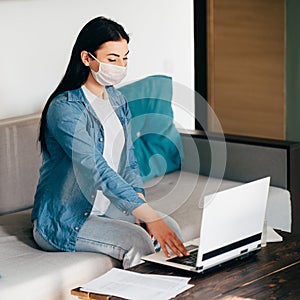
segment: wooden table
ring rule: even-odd
[[[270,244],[255,255],[243,260],[231,262],[216,270],[208,271],[204,274],[196,274],[186,271],[182,271],[169,267],[162,266],[151,263],[144,263],[133,268],[130,270],[142,273],[152,274],[174,275],[192,277],[189,283],[194,284],[194,287],[177,296],[176,299],[194,300],[203,299],[271,299],[300,299],[300,235],[295,235],[282,232],[278,233],[284,237],[283,242]],[[83,299],[101,299],[92,294],[88,295],[84,294],[88,297]],[[108,299],[120,299],[115,297],[111,297]],[[78,296],[85,296],[81,292]]]

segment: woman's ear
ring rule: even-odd
[[[84,65],[86,66],[90,66],[90,59],[89,55],[87,51],[83,50],[82,52],[81,50],[81,59]]]

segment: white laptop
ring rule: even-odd
[[[203,204],[202,217],[200,229],[200,237],[184,244],[190,253],[190,256],[181,258],[174,255],[169,258],[165,257],[162,251],[143,257],[142,260],[153,262],[200,273],[213,267],[221,265],[226,262],[234,259],[254,253],[261,249],[262,236],[270,181],[270,177],[266,177],[258,180],[243,184],[239,186],[215,193],[204,197]]]

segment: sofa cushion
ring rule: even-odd
[[[70,290],[83,284],[103,274],[115,266],[121,267],[119,262],[105,255],[90,253],[47,252],[40,250],[33,240],[30,218],[31,210],[7,215],[0,217],[0,275],[1,299],[27,299],[34,300],[75,299],[70,294]]]

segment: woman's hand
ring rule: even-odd
[[[171,251],[176,255],[181,257],[189,255],[188,251],[185,248],[181,241],[174,232],[163,220],[157,212],[152,209],[149,205],[145,203],[131,212],[137,218],[135,219],[141,220],[145,222],[147,226],[147,230],[152,238],[152,235],[159,243],[164,253],[168,257],[170,257],[170,254],[167,248],[167,245]]]
[[[170,257],[170,254],[166,246],[168,246],[176,256],[182,257],[183,256],[188,256],[189,254],[185,247],[184,246],[181,241],[170,227],[161,219],[159,219],[159,220],[147,223],[147,228],[150,235],[154,236],[161,246],[162,249],[164,253],[167,257]]]

